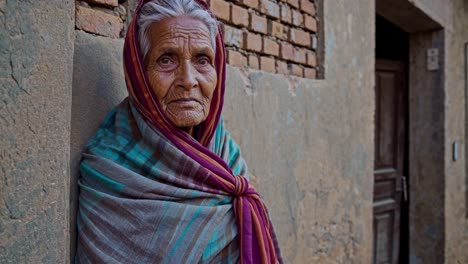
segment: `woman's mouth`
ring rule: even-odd
[[[174,104],[180,107],[189,108],[199,107],[200,105],[200,103],[196,100],[192,98],[180,98],[182,99],[177,99],[170,101],[169,105],[170,104]]]

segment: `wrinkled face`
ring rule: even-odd
[[[210,33],[207,26],[199,20],[182,16],[162,20],[151,25],[149,29],[150,49],[145,59],[145,64],[149,82],[168,118],[177,126],[192,134],[193,126],[198,125],[206,119],[209,112],[211,99],[217,82],[217,74],[214,66],[215,50],[211,43]]]

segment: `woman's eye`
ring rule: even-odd
[[[168,54],[161,56],[157,61],[156,65],[157,69],[162,70],[172,70],[176,68],[177,66],[177,60],[175,56],[167,55]]]
[[[201,66],[205,66],[211,64],[211,62],[209,58],[204,56],[203,57],[199,57],[198,60],[198,64],[203,65]]]
[[[167,56],[164,56],[159,59],[159,63],[163,65],[168,65],[172,63],[173,62],[171,58]]]

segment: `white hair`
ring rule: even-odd
[[[200,20],[206,25],[210,32],[212,46],[216,51],[216,40],[218,25],[217,20],[213,17],[197,3],[193,0],[152,0],[142,6],[138,20],[138,31],[139,43],[143,59],[145,58],[150,48],[150,41],[148,36],[148,32],[150,25],[166,18],[181,16],[185,15]]]

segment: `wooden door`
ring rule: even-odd
[[[376,60],[376,83],[375,87],[376,103],[375,126],[375,145],[373,223],[374,232],[373,251],[373,264],[396,264],[399,260],[400,238],[400,226],[401,204],[403,196],[402,188],[403,178],[405,147],[406,106],[404,64],[400,62],[392,61]]]

